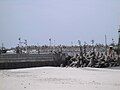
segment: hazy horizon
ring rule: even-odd
[[[80,40],[83,44],[84,42],[91,43],[90,40],[95,40],[95,43],[100,43],[104,44],[104,39],[106,34],[107,36],[107,40],[108,44],[112,43],[112,38],[114,39],[116,44],[118,41],[118,27],[120,24],[120,0],[0,0],[0,47],[3,42],[5,47],[12,47],[17,46],[18,42],[18,38],[21,37],[22,41],[25,39],[28,41],[28,45],[49,45],[49,39],[51,38],[54,45],[60,45],[58,44],[65,45],[69,45],[73,44],[74,45],[78,45],[78,40]]]

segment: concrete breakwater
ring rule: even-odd
[[[48,66],[60,66],[60,65],[64,60],[65,58],[63,54],[61,54],[57,53],[57,54],[50,53],[48,54],[4,54],[0,55],[0,69],[4,69],[17,68],[24,68],[33,67]]]

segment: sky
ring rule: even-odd
[[[105,40],[104,37],[107,36],[107,42],[108,44],[112,43],[112,37],[117,44],[118,40],[118,30],[120,23],[120,0],[0,0],[0,47],[2,43],[3,43],[5,47],[13,47],[17,46],[18,42],[18,38],[21,38],[22,42],[26,39],[28,41],[28,45],[48,45],[50,44],[49,40],[51,37],[52,45],[58,45],[60,44],[65,45],[69,45],[73,44],[74,45],[78,45],[78,41],[79,39],[82,43],[86,42],[90,44],[92,39],[96,42],[94,43],[100,43],[104,44]]]

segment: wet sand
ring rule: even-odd
[[[4,70],[0,70],[0,90],[120,90],[120,67],[114,68],[88,68],[90,67],[82,68],[73,68],[67,67],[69,68],[53,67],[37,67],[39,68],[34,68],[18,69]]]

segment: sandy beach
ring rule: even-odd
[[[53,67],[39,67],[35,68],[32,68],[18,69],[4,70],[0,70],[0,90],[120,90],[120,67],[114,68],[88,68],[90,67],[82,68],[73,68],[67,67],[69,68]]]

